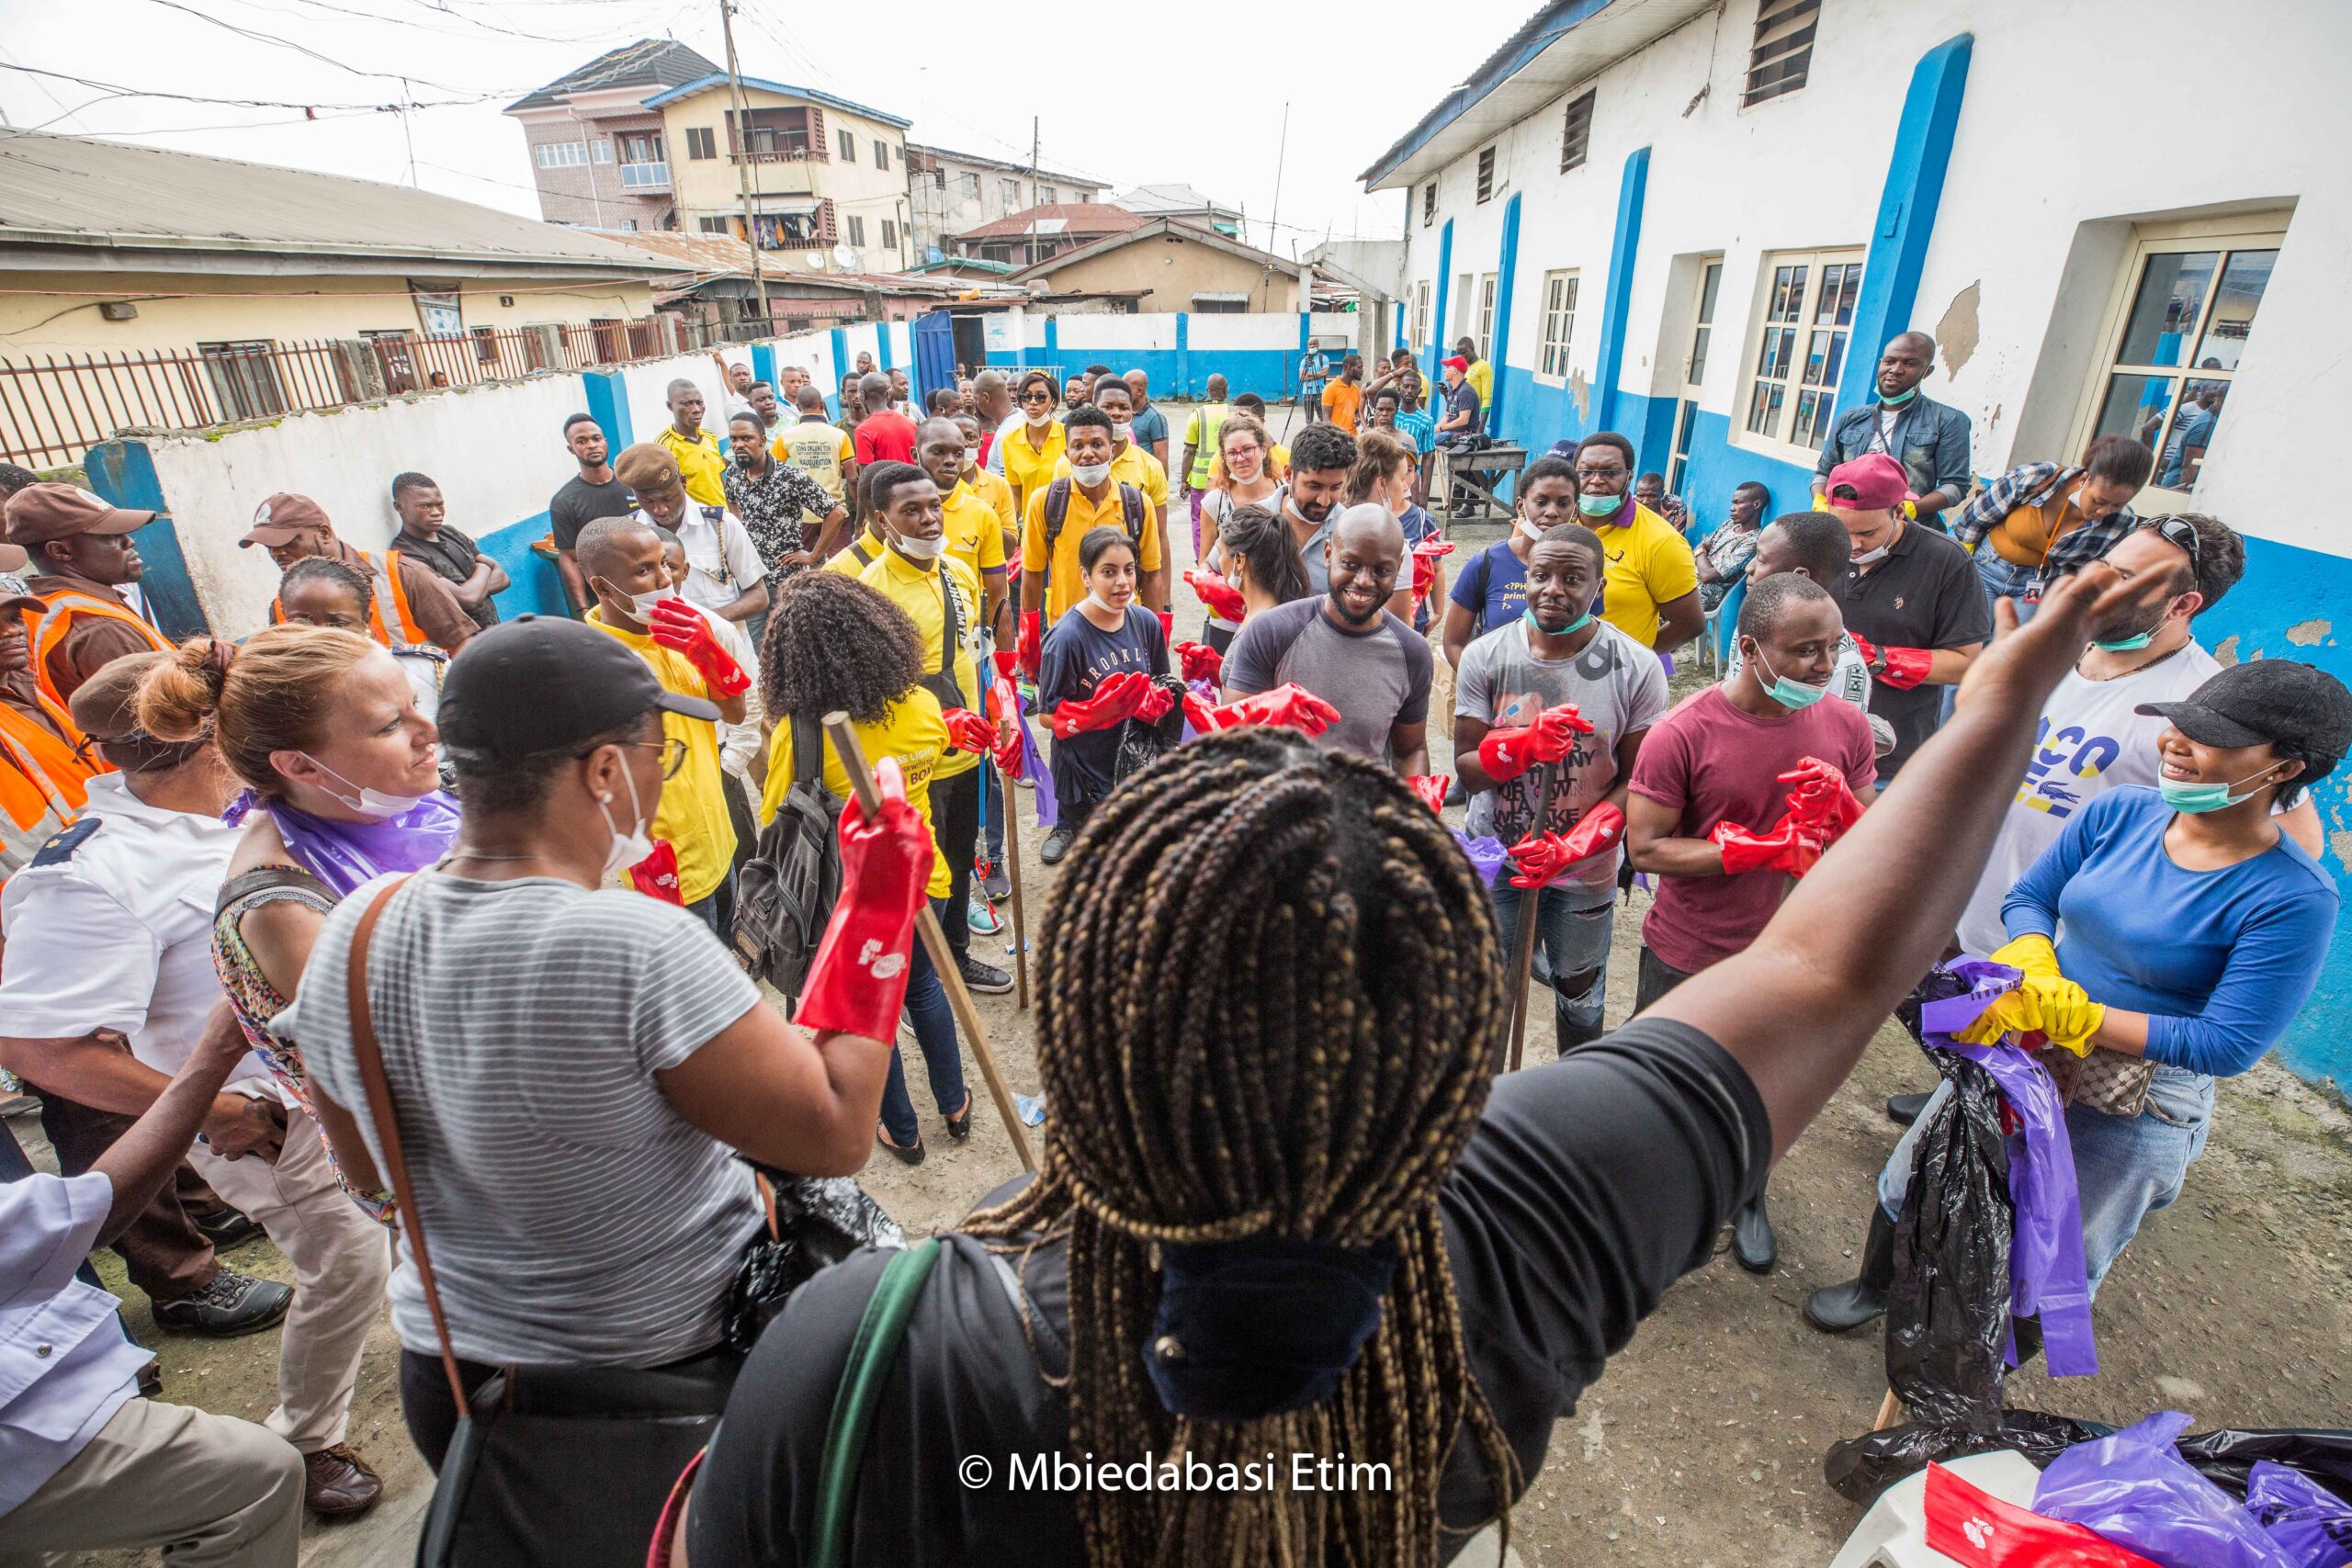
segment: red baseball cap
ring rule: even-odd
[[[8,542],[17,546],[36,545],[85,534],[117,535],[130,533],[155,520],[157,512],[119,509],[85,489],[66,483],[43,482],[28,485],[6,500],[6,532]]]
[[[1466,371],[1470,361],[1459,355],[1446,356],[1441,360],[1442,367],[1452,367]]]
[[[323,509],[312,499],[297,493],[280,492],[269,497],[257,507],[250,531],[239,540],[240,548],[258,544],[269,548],[289,544],[301,529],[331,526],[331,522]]]
[[[1826,498],[1832,508],[1841,510],[1884,510],[1899,506],[1908,496],[1908,478],[1902,465],[1886,454],[1869,454],[1834,467],[1827,477]],[[1841,491],[1852,493],[1841,496]]]

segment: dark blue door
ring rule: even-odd
[[[912,325],[915,355],[915,382],[918,404],[926,407],[931,391],[941,387],[953,390],[956,384],[953,319],[946,311],[933,311],[919,317]]]

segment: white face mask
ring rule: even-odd
[[[1131,423],[1114,422],[1113,428],[1114,441],[1125,442],[1131,439],[1133,427]]]
[[[605,803],[608,797],[600,795],[598,804],[612,837],[599,877],[601,881],[641,862],[653,852],[655,846],[643,817],[632,773],[624,767],[624,779],[629,793],[633,822],[632,828],[626,835],[618,829]]]
[[[1516,527],[1518,532],[1532,542],[1540,541],[1544,536],[1545,531],[1522,515],[1516,519]]]
[[[356,793],[356,799],[327,789],[322,791],[348,808],[379,819],[388,819],[413,810],[424,802],[425,795],[391,795],[355,784],[308,752],[300,752],[301,756]]]
[[[1864,566],[1874,564],[1888,556],[1890,546],[1883,545],[1872,549],[1857,554],[1851,558],[1854,565]]]
[[[1111,467],[1107,462],[1102,464],[1073,465],[1073,476],[1080,485],[1091,488],[1104,483],[1110,476]]]
[[[1119,607],[1115,607],[1102,598],[1099,592],[1091,590],[1085,597],[1085,602],[1091,604],[1099,611],[1107,615],[1115,615],[1125,613]]]
[[[945,541],[944,535],[928,538],[918,538],[900,536],[893,538],[893,546],[904,556],[912,560],[924,561],[935,560],[944,550]]]
[[[1024,407],[1023,412],[1024,421],[1027,426],[1033,429],[1042,428],[1051,423],[1053,417],[1051,408],[1040,410],[1031,407]]]

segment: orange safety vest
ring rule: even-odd
[[[0,807],[19,829],[28,830],[52,811],[61,826],[71,822],[75,813],[86,804],[86,779],[116,769],[100,759],[77,752],[74,742],[82,739],[65,708],[42,694],[36,700],[67,739],[4,703],[0,703]]]
[[[382,561],[354,547],[375,584],[370,605],[370,635],[379,644],[387,648],[395,647],[383,615],[384,605],[390,604],[402,638],[401,647],[433,646],[432,639],[415,622],[400,575],[401,552],[389,550]],[[278,600],[274,596],[269,615],[272,625],[284,624],[284,615]]]
[[[153,626],[118,599],[101,599],[82,590],[67,588],[41,592],[38,577],[32,582],[33,593],[43,601],[45,610],[32,632],[33,671],[40,694],[60,712],[65,708],[65,694],[57,690],[50,673],[50,655],[63,640],[75,619],[82,616],[115,620],[136,628],[155,650],[170,652],[174,645]],[[68,734],[75,734],[68,720]]]

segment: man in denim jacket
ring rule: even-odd
[[[1929,400],[1917,389],[1932,368],[1937,345],[1927,334],[1914,331],[1902,333],[1888,342],[1878,363],[1874,400],[1838,415],[1821,450],[1812,488],[1817,510],[1833,468],[1870,453],[1885,453],[1905,467],[1913,498],[1905,506],[1904,515],[1942,532],[1944,525],[1934,514],[1960,503],[1970,489],[1971,421],[1962,411]]]

